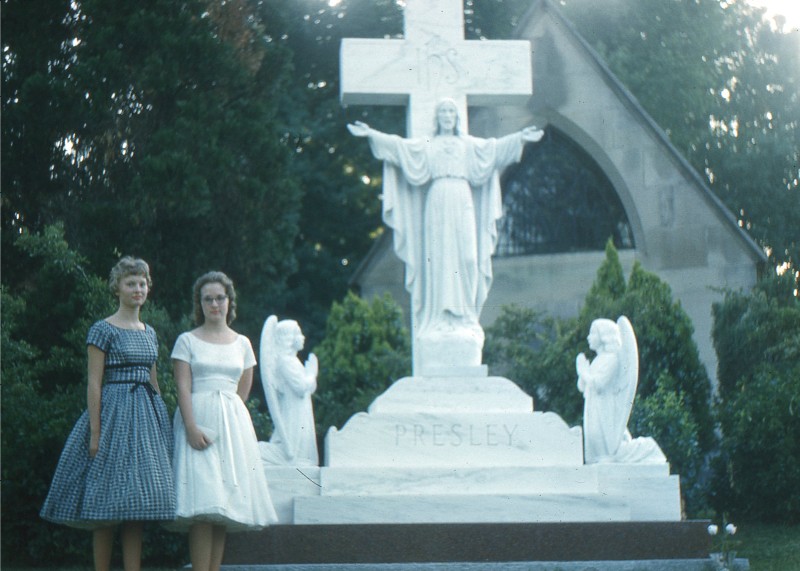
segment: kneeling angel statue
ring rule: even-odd
[[[637,387],[639,366],[638,347],[633,327],[627,317],[622,316],[615,322],[609,319],[597,319],[592,322],[587,339],[590,349],[597,354],[591,362],[582,352],[576,357],[577,385],[584,398],[584,459],[586,464],[607,462],[624,463],[662,463],[667,461],[655,440],[649,437],[633,438],[628,430],[628,424]]]
[[[259,443],[262,459],[266,464],[296,466],[317,466],[319,462],[313,409],[311,398],[317,387],[318,361],[312,352],[303,364],[296,354],[304,347],[305,339],[298,323],[293,320],[279,320],[272,314],[266,321],[262,331],[260,354],[261,377],[266,400],[274,428],[270,441]]]

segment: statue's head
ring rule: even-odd
[[[295,352],[302,349],[305,339],[298,323],[294,320],[281,320],[276,327],[276,344],[282,349]]]
[[[460,135],[460,120],[458,106],[455,100],[451,98],[441,98],[438,102],[435,108],[435,134],[438,135],[445,131],[452,129],[453,134]]]
[[[597,351],[604,349],[608,351],[616,351],[620,349],[622,345],[622,340],[618,325],[610,319],[601,318],[593,321],[591,325],[589,335],[587,338],[591,349]]]

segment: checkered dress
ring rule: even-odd
[[[47,520],[76,527],[93,529],[121,521],[172,520],[175,513],[175,497],[172,466],[173,438],[166,406],[149,382],[151,368],[157,357],[157,340],[155,331],[148,325],[143,331],[118,328],[102,319],[91,327],[87,337],[87,345],[94,345],[105,353],[104,383],[101,400],[101,430],[98,454],[91,459],[88,452],[90,433],[88,410],[84,412],[75,425],[65,444],[49,493],[39,515]]]

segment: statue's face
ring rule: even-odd
[[[457,124],[458,116],[458,112],[455,106],[451,102],[446,102],[439,106],[437,113],[437,120],[441,131],[444,132],[450,133],[454,131]]]
[[[587,336],[587,340],[589,344],[590,350],[597,351],[601,344],[601,337],[600,333],[594,324],[590,329],[589,335]]]
[[[294,329],[293,342],[293,348],[297,351],[301,350],[304,346],[305,338],[298,325],[298,327]]]

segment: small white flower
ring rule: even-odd
[[[716,536],[719,530],[718,526],[714,524],[712,524],[708,526],[707,530],[710,536]]]
[[[725,530],[727,534],[733,535],[737,532],[737,527],[732,523],[730,523],[726,525]]]

